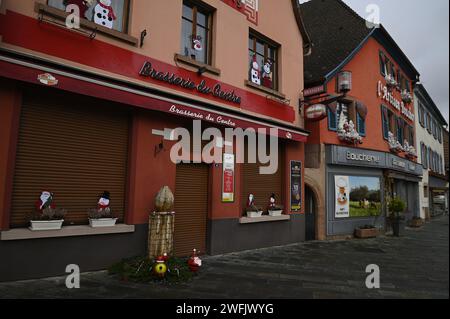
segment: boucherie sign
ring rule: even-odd
[[[393,93],[389,90],[387,86],[385,85],[380,81],[379,81],[377,85],[377,91],[378,97],[381,97],[382,99],[401,112],[401,114],[411,121],[414,122],[415,118],[415,116],[413,112],[405,106],[404,102],[399,100],[394,97]]]
[[[154,68],[150,62],[145,62],[139,73],[142,76],[147,77],[176,86],[186,89],[199,92],[199,93],[207,95],[211,95],[217,98],[230,102],[237,104],[241,104],[241,97],[235,96],[235,91],[226,91],[222,90],[221,84],[217,83],[212,87],[208,86],[205,80],[202,80],[199,84],[189,78],[184,78],[173,73],[167,72],[159,71]]]

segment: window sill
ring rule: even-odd
[[[80,21],[80,26],[85,29],[102,34],[106,35],[113,38],[117,39],[137,47],[139,41],[138,39],[129,35],[116,30],[113,30],[97,24],[86,19],[82,18]],[[69,14],[63,11],[49,6],[41,3],[35,3],[35,12],[47,16],[61,20],[65,21]]]
[[[281,215],[283,216],[278,216],[274,217],[270,216],[265,216],[254,218],[242,217],[239,221],[240,224],[249,224],[267,222],[287,221],[288,221],[291,219],[290,215]]]
[[[207,64],[202,63],[180,54],[175,54],[174,59],[177,62],[183,63],[195,68],[199,68],[197,69],[203,68],[208,72],[215,75],[220,76],[221,72],[221,70],[211,66]]]
[[[258,90],[268,94],[274,96],[279,99],[285,100],[286,99],[286,95],[282,93],[272,89],[270,89],[260,85],[257,85],[251,82],[252,81],[245,80],[245,85],[256,90]]]
[[[33,239],[54,238],[69,237],[92,236],[98,235],[115,234],[132,233],[136,230],[134,225],[117,224],[116,226],[110,227],[97,228],[93,228],[89,226],[70,226],[64,227],[60,230],[42,231],[32,231],[26,228],[13,229],[8,231],[4,231],[0,232],[0,241],[29,240]]]

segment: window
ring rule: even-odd
[[[405,90],[409,92],[411,91],[410,88],[410,83],[404,74],[399,71],[398,74],[398,81],[401,91],[403,91]]]
[[[428,194],[429,196],[428,191],[428,186],[424,186],[424,198],[428,198]]]
[[[405,137],[405,140],[407,140],[410,146],[414,146],[415,145],[414,134],[414,129],[413,127],[409,125],[405,125],[405,129],[404,133]]]
[[[112,0],[110,7],[103,6],[96,2],[95,2],[90,6],[80,8],[81,17],[104,27],[115,30],[120,32],[127,33],[128,31],[129,0]],[[79,1],[59,0],[48,0],[48,5],[57,9],[66,10],[66,5],[77,2]]]
[[[431,169],[432,171],[432,152],[430,147],[428,147],[427,150],[427,156],[428,154],[427,159],[428,163],[427,164],[428,169]]]
[[[211,64],[211,40],[212,18],[213,8],[205,4],[195,1],[189,1],[185,0],[183,3],[182,24],[181,49],[183,55],[204,64]]]
[[[430,114],[427,111],[426,116],[426,127],[429,133],[431,134],[432,130],[431,131],[432,127],[431,129],[432,124],[430,123],[432,123],[432,119]]]
[[[443,135],[442,127],[439,126],[438,129],[438,140],[441,144],[442,143]]]
[[[380,73],[384,76],[388,75],[387,74],[387,59],[384,54],[384,53],[380,51]]]
[[[437,123],[435,120],[433,120],[432,125],[432,130],[434,138],[436,139],[438,138],[437,135],[438,130]]]
[[[403,119],[398,118],[396,122],[397,122],[397,140],[403,145],[405,138],[405,123]]]
[[[336,111],[331,110],[328,106],[328,126],[329,130],[334,131],[338,130],[337,129],[338,122],[337,121]]]
[[[278,53],[279,45],[251,30],[249,38],[249,82],[274,90],[278,90]]]

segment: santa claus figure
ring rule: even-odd
[[[97,208],[99,211],[103,211],[110,212],[110,193],[106,191],[100,196],[97,206]]]
[[[273,79],[272,66],[272,62],[268,60],[263,67],[263,71],[262,80],[263,86],[264,86],[271,89],[273,88]]]
[[[111,5],[111,0],[99,0],[97,5],[95,6],[94,11],[94,22],[99,25],[101,25],[110,29],[114,28],[113,27],[114,22],[117,18],[114,13],[113,7]]]
[[[258,65],[256,54],[253,57],[251,65],[250,76],[251,82],[257,85],[261,85],[261,74],[259,64]]]
[[[203,50],[202,41],[201,43],[201,38],[202,37],[198,36],[193,39],[193,48],[195,51],[199,51],[199,52]]]
[[[193,272],[197,272],[202,265],[202,260],[198,257],[196,248],[195,250],[194,248],[193,253],[188,261],[188,265],[191,271]]]
[[[56,208],[53,202],[53,194],[49,191],[43,191],[41,194],[40,199],[35,203],[35,207],[38,212],[42,213],[44,210],[49,208],[54,209]]]
[[[64,0],[64,4],[66,7],[70,5],[77,5],[79,9],[81,18],[87,18],[86,16],[86,12],[87,12],[91,4],[91,1],[93,0]]]

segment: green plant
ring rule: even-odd
[[[400,215],[405,212],[406,207],[406,203],[401,199],[397,197],[391,200],[388,205],[389,212],[390,212],[392,217],[399,218],[400,218]]]

